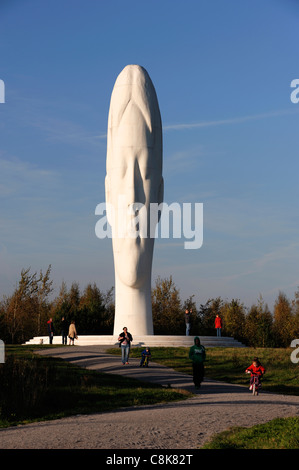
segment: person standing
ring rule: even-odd
[[[52,344],[54,335],[55,332],[52,318],[51,317],[47,323],[49,339],[49,343]]]
[[[215,322],[215,326],[217,334],[217,337],[221,337],[222,320],[221,319],[219,315],[220,314],[216,314]]]
[[[128,331],[126,326],[125,328],[124,326],[122,334],[121,332],[118,338],[118,341],[120,341],[122,357],[122,365],[129,364],[129,357],[131,341],[133,340],[132,336]]]
[[[186,336],[188,336],[190,335],[191,323],[191,316],[192,310],[189,311],[187,308],[185,311],[185,316],[186,332]]]
[[[200,339],[197,335],[194,339],[194,345],[190,348],[189,353],[189,358],[192,362],[193,374],[193,380],[194,384],[197,389],[200,387],[204,377],[204,362],[206,359],[206,354],[205,347],[200,344]]]
[[[67,334],[68,332],[67,323],[64,317],[62,317],[61,322],[61,327],[62,343],[63,345],[67,345]]]
[[[74,340],[75,338],[78,339],[77,333],[74,320],[72,321],[69,327],[69,333],[68,331],[69,341],[69,345],[74,345]]]

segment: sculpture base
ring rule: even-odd
[[[137,336],[133,336],[132,347],[190,347],[194,345],[194,336],[173,335],[175,336],[167,335],[159,335]],[[118,347],[118,336],[112,335],[79,335],[77,341],[75,338],[75,346],[105,346]],[[244,345],[231,337],[202,336],[198,335],[202,344],[206,347],[244,347]],[[25,343],[26,345],[41,344],[49,344],[49,336],[41,336],[39,337],[35,337]],[[61,336],[54,336],[53,340],[53,344],[62,344]]]

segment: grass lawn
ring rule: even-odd
[[[248,428],[235,427],[221,433],[213,437],[212,441],[205,445],[202,449],[287,449],[299,449],[299,417],[290,417],[288,418],[278,418],[264,424],[258,425]]]
[[[191,394],[182,390],[166,389],[161,386],[142,382],[111,374],[105,374],[81,368],[61,359],[33,354],[35,349],[41,349],[41,346],[6,346],[6,362],[0,365],[0,428],[35,421],[55,419],[78,414],[86,414],[110,411],[118,408],[168,402],[188,398]]]
[[[292,348],[219,348],[206,348],[207,358],[205,365],[205,376],[209,378],[226,382],[248,386],[249,382],[249,375],[245,374],[245,370],[252,362],[253,357],[257,356],[266,369],[266,373],[263,379],[263,390],[271,392],[295,395],[299,395],[299,365],[292,363],[290,359]],[[180,372],[192,375],[192,371],[191,362],[188,357],[189,348],[168,348],[159,347],[155,348],[151,348],[152,356],[152,360],[174,369]],[[141,357],[141,351],[145,348],[132,348],[130,353],[131,357]],[[119,349],[115,348],[107,351],[116,354],[120,354]]]

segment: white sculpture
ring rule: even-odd
[[[108,121],[107,153],[105,186],[107,207],[112,207],[113,211],[107,211],[107,217],[112,229],[112,239],[115,273],[115,310],[114,335],[118,335],[126,326],[133,335],[153,335],[153,327],[151,297],[151,278],[154,238],[149,235],[150,219],[150,203],[161,203],[163,198],[162,155],[162,126],[158,102],[155,90],[147,71],[139,65],[128,65],[120,73],[115,83],[111,98]],[[141,206],[146,218],[135,219]]]

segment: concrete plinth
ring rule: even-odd
[[[191,347],[194,343],[194,336],[186,336],[176,335],[178,336],[161,335],[135,336],[133,335],[132,347],[153,347],[157,346],[162,347]],[[78,339],[74,341],[76,346],[111,345],[111,347],[118,347],[118,336],[110,335],[79,335]],[[244,345],[233,338],[227,337],[199,336],[202,345],[206,347],[244,347]],[[41,336],[39,337],[35,337],[24,344],[30,345],[35,344],[49,344],[49,336]],[[62,344],[61,336],[54,336],[53,344]]]

